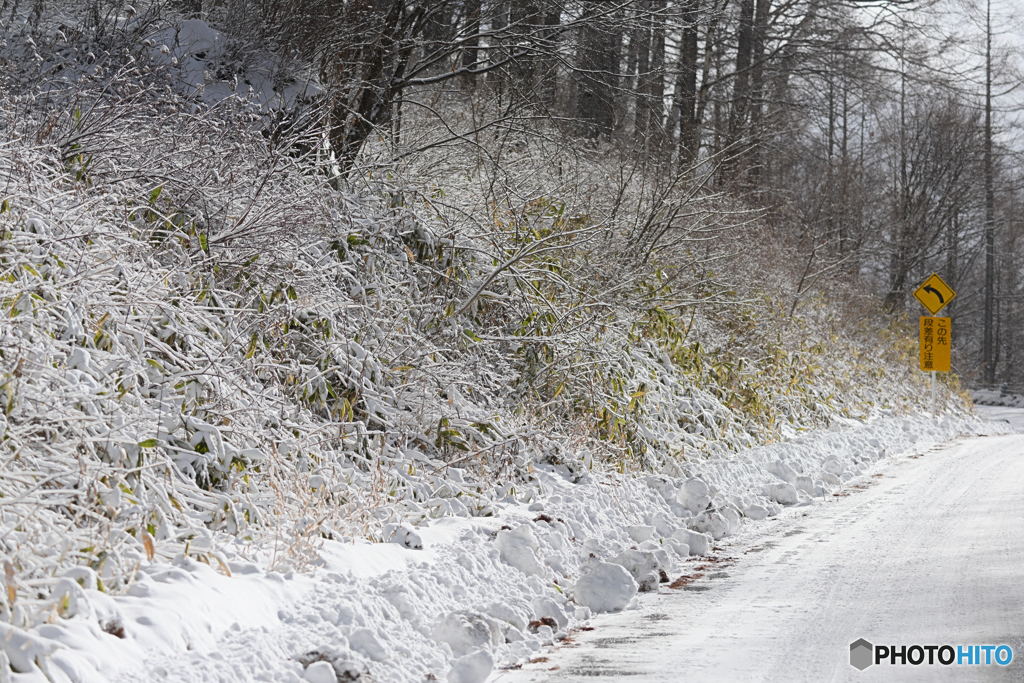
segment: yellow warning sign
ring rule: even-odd
[[[925,317],[920,317],[920,370],[925,371],[949,372],[951,368],[951,319],[947,317]]]
[[[918,300],[932,315],[936,314],[949,303],[957,295],[942,279],[938,274],[932,273],[913,294]]]

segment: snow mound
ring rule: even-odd
[[[46,665],[49,661],[49,657],[60,647],[59,643],[49,639],[32,634],[0,621],[0,650],[7,661],[0,661],[5,667],[1,670],[5,676],[12,670],[19,673],[32,673],[38,671],[36,664]],[[49,680],[54,680],[48,672],[44,668],[44,672]]]
[[[723,515],[716,511],[705,511],[691,521],[691,528],[696,531],[711,535],[713,539],[718,540],[729,534],[734,532],[730,523]]]
[[[467,611],[450,612],[433,630],[431,636],[435,641],[447,643],[456,656],[462,656],[472,651],[482,648],[488,648],[499,643],[500,628],[489,619],[483,615]]]
[[[309,683],[337,683],[338,679],[333,666],[327,662],[323,661],[311,663],[307,668],[303,678]]]
[[[390,525],[385,525],[383,532],[385,537],[391,536],[391,542],[396,543],[406,548],[414,550],[423,550],[423,542],[421,536],[407,524],[392,524]]]
[[[304,680],[310,683],[336,683],[340,681],[350,682],[364,680],[369,677],[367,669],[361,667],[342,651],[329,646],[310,651],[297,658],[298,663],[305,667]]]
[[[700,532],[687,529],[678,529],[673,533],[672,538],[688,546],[690,555],[705,555],[709,553],[712,545],[713,539],[710,534]]]
[[[626,607],[639,590],[639,586],[630,573],[621,565],[598,561],[594,564],[589,573],[580,578],[575,585],[573,596],[575,603],[588,608],[595,613],[620,611]]]
[[[798,491],[803,491],[811,495],[815,495],[815,484],[811,477],[804,475],[800,475],[795,478],[794,485]]]
[[[793,484],[787,483],[774,483],[765,485],[763,493],[769,499],[783,505],[796,505],[799,501],[797,490]]]
[[[494,664],[493,656],[487,650],[478,650],[459,658],[453,664],[447,678],[448,683],[484,683],[492,671]]]
[[[845,471],[846,467],[838,458],[832,457],[828,457],[822,464],[822,469],[826,472],[839,476]]]
[[[375,632],[369,628],[361,628],[352,632],[348,637],[349,643],[353,650],[361,653],[370,659],[378,662],[387,660],[389,656],[387,648],[383,645]]]
[[[553,620],[559,629],[564,629],[568,627],[569,623],[569,617],[564,609],[552,598],[543,596],[535,598],[532,602],[536,616],[540,619],[549,618]]]
[[[524,524],[513,530],[501,530],[497,532],[494,544],[499,551],[502,560],[528,575],[544,575],[544,568],[538,556],[539,544],[536,536],[531,528]]]
[[[656,530],[654,526],[642,525],[633,525],[625,527],[626,532],[635,543],[642,543],[650,539]]]
[[[665,570],[653,552],[637,550],[625,550],[614,558],[610,562],[624,567],[637,582],[640,592],[656,591],[659,585],[661,572]]]
[[[992,406],[1013,407],[1020,408],[1024,407],[1024,394],[1011,392],[1006,389],[994,390],[983,390],[972,390],[970,393],[975,404]]]
[[[683,483],[676,496],[676,500],[694,515],[699,513],[706,509],[711,502],[710,490],[708,486],[702,479],[696,478],[690,478]]]
[[[798,475],[794,468],[787,463],[781,460],[777,460],[774,462],[769,464],[766,469],[767,469],[781,479],[782,481],[791,483],[795,481]]]
[[[745,508],[744,512],[745,516],[755,521],[759,521],[764,519],[768,516],[769,512],[767,508],[761,505],[754,503]]]

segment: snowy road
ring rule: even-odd
[[[663,589],[659,595],[646,595],[639,610],[595,618],[593,631],[576,633],[571,643],[543,653],[547,661],[526,665],[522,670],[497,672],[490,680],[496,683],[591,681],[733,681],[1024,680],[1024,435],[964,439],[881,468],[866,487],[809,508],[797,508],[730,543],[723,541],[713,563],[694,557],[683,572],[702,575],[681,590]],[[1008,666],[876,665],[860,672],[849,665],[849,644],[860,638],[883,645],[1004,644],[1012,646],[1015,660]],[[985,409],[986,418],[1011,420],[1024,428],[1023,410]]]

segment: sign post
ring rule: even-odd
[[[933,317],[957,295],[937,274],[933,273],[914,293],[915,298],[933,315],[920,317],[920,331],[919,350],[920,370],[931,373],[931,397],[933,418],[937,414],[935,390],[936,372],[949,372],[951,368],[951,317]]]

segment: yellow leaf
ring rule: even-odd
[[[147,558],[149,561],[153,561],[155,554],[155,547],[153,538],[147,531],[143,530],[142,535],[143,542],[145,549]]]
[[[230,570],[225,561],[219,554],[220,553],[210,552],[209,555],[213,557],[217,562],[220,568],[225,575],[230,578],[232,576]]]
[[[8,601],[9,605],[13,605],[16,599],[15,574],[15,570],[13,565],[9,561],[5,561],[4,564]]]
[[[249,343],[247,347],[246,352],[244,358],[249,360],[254,355],[257,347],[257,335],[253,334]]]

